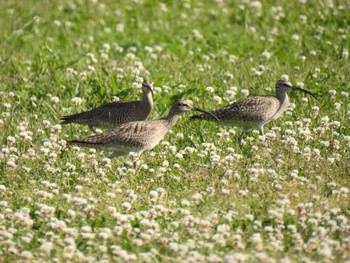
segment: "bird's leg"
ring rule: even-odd
[[[263,136],[264,135],[263,128],[264,127],[260,127],[259,130],[259,135]]]
[[[242,139],[245,132],[245,131],[243,128],[242,131],[238,139],[239,146],[240,145],[242,145]]]
[[[110,159],[111,159],[117,156],[119,156],[118,152],[114,152],[109,156],[107,157]]]
[[[139,162],[140,154],[141,156],[142,152],[131,152],[128,157],[129,159],[133,164],[133,167],[136,171],[137,165],[138,160]]]
[[[88,127],[93,133],[97,133],[95,129],[94,131],[93,125],[89,123],[88,126]]]

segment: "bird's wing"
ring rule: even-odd
[[[128,147],[132,148],[136,148],[145,147],[149,141],[153,140],[154,137],[158,136],[164,128],[162,125],[160,126],[154,123],[157,121],[137,121],[123,124],[106,132],[99,134],[94,135],[80,140],[72,141],[72,143],[84,145],[86,146],[91,145],[103,145],[108,146],[108,145]]]
[[[113,102],[106,104],[105,104],[96,108],[97,109],[109,109],[122,108],[120,109],[130,107],[130,105],[134,104],[140,101],[115,101],[117,102]]]
[[[136,108],[139,101],[117,101],[119,102],[114,102],[106,104],[90,110],[75,114],[62,117],[63,124],[74,122],[83,123],[87,123],[92,120],[96,120],[103,119],[110,116],[111,115],[117,116],[118,114],[122,114],[125,112],[131,111],[135,109]]]
[[[140,105],[142,103],[139,101],[129,101],[125,102],[119,102],[111,103],[100,108],[96,109],[96,115],[95,119],[100,120],[108,120],[108,118],[111,122],[122,123],[126,123],[124,122],[135,120],[135,117],[140,109]]]
[[[273,117],[279,108],[280,104],[277,98],[270,96],[256,96],[253,97],[237,101],[226,107],[212,112],[215,115],[222,121],[229,120],[233,120],[256,121],[256,122],[261,121],[267,120]]]

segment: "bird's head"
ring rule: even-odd
[[[181,100],[176,100],[178,101],[175,101],[172,107],[171,111],[178,113],[176,114],[181,114],[188,111],[196,111],[211,115],[213,117],[218,121],[220,120],[217,117],[211,113],[201,109],[194,107],[185,101]]]
[[[299,87],[293,86],[292,83],[287,80],[278,80],[276,83],[276,91],[281,91],[286,92],[292,90],[297,90],[310,95],[316,99],[318,98],[314,95],[314,94],[307,90],[303,89]]]
[[[143,93],[147,94],[150,93],[151,93],[153,97],[153,92],[152,88],[153,82],[150,80],[144,80],[142,84],[142,89]]]

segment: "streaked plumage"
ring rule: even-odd
[[[253,129],[259,130],[260,135],[263,135],[263,126],[268,123],[276,119],[285,111],[289,104],[289,99],[287,95],[287,91],[292,90],[299,90],[309,94],[316,98],[311,92],[294,86],[289,81],[283,80],[279,80],[276,84],[276,95],[258,96],[252,97],[234,102],[230,105],[220,109],[210,112],[217,117],[222,125],[231,126],[236,126],[241,127],[242,132],[238,140],[240,144],[244,133],[248,130]],[[211,115],[201,114],[190,117],[191,120],[203,120],[216,121]]]
[[[83,124],[87,124],[91,131],[95,132],[94,127],[106,128],[108,129],[113,128],[124,123],[135,121],[141,121],[147,119],[153,107],[153,100],[152,81],[146,81],[146,80],[142,83],[143,99],[140,101],[123,101],[113,102],[88,111],[68,116],[61,117],[62,124],[74,123]]]
[[[192,110],[204,112],[208,115],[209,113],[197,108],[195,108],[183,101],[176,101],[172,106],[168,115],[158,120],[135,121],[123,124],[104,133],[94,135],[83,139],[71,141],[72,144],[101,149],[107,151],[114,151],[110,157],[111,158],[129,154],[130,152],[134,152],[140,155],[145,151],[150,150],[156,146],[165,135],[175,124],[182,113]]]

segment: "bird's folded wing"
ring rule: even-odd
[[[215,115],[221,120],[223,120],[227,118],[232,119],[237,119],[249,121],[262,121],[270,118],[274,116],[279,107],[279,101],[275,97],[271,96],[257,96],[246,99],[237,101],[226,107],[212,112]]]
[[[103,133],[94,135],[80,140],[78,141],[91,144],[116,145],[134,147],[142,147],[147,144],[148,141],[152,140],[154,136],[157,136],[160,127],[157,125],[153,125],[151,121],[143,122],[129,122]]]

